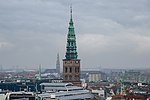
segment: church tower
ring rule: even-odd
[[[59,75],[60,73],[60,65],[59,56],[59,52],[57,55],[56,67],[56,71]]]
[[[76,39],[74,27],[73,23],[72,12],[72,6],[70,9],[70,19],[68,31],[67,37],[66,52],[65,59],[63,59],[63,82],[70,82],[74,84],[75,85],[80,86],[81,82],[80,84],[80,59],[77,58],[78,56],[77,52]]]

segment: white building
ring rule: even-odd
[[[90,72],[88,75],[88,81],[91,82],[98,82],[102,80],[102,76],[100,72],[98,71],[94,71],[96,72]]]

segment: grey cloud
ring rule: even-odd
[[[148,60],[150,56],[149,47],[150,38],[149,34],[150,30],[150,20],[150,6],[149,8],[150,0],[96,0],[56,0],[0,0],[0,60],[0,64],[9,66],[18,65],[21,67],[28,66],[32,66],[37,69],[38,64],[42,64],[46,67],[55,67],[56,53],[60,52],[61,59],[64,58],[65,53],[66,39],[66,35],[68,31],[68,24],[70,15],[69,12],[69,7],[72,2],[73,8],[73,16],[76,34],[77,34],[77,40],[79,56],[82,61],[82,68],[87,67],[93,66],[97,66],[101,65],[105,67],[120,68],[118,67],[123,66],[130,67],[128,66],[138,67],[143,66],[145,67],[150,66],[150,64]]]

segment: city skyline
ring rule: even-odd
[[[149,60],[150,58],[150,28],[150,12],[149,14],[150,6],[149,8],[150,1],[146,0],[128,0],[124,1],[116,0],[97,0],[93,1],[87,0],[72,0],[70,3],[70,0],[29,0],[0,0],[0,65],[7,66],[18,66],[23,68],[28,67],[38,68],[39,64],[43,64],[41,65],[48,68],[54,68],[56,64],[56,56],[59,51],[61,66],[62,70],[62,61],[65,57],[66,44],[66,40],[68,29],[68,24],[70,15],[69,10],[71,2],[73,6],[73,18],[75,29],[76,36],[77,40],[77,51],[80,59],[81,57],[81,68],[114,68],[149,68],[150,64]]]

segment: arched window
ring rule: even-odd
[[[80,72],[80,68],[78,66],[78,72]]]
[[[78,76],[76,74],[75,76],[75,80],[78,80]]]
[[[72,67],[70,67],[70,73],[72,73]]]
[[[72,80],[72,76],[70,74],[69,79],[70,80]]]
[[[77,68],[75,66],[75,74],[77,72]]]
[[[68,76],[66,74],[65,76],[65,80],[68,80]]]
[[[67,73],[68,68],[66,66],[65,69],[65,73]]]

